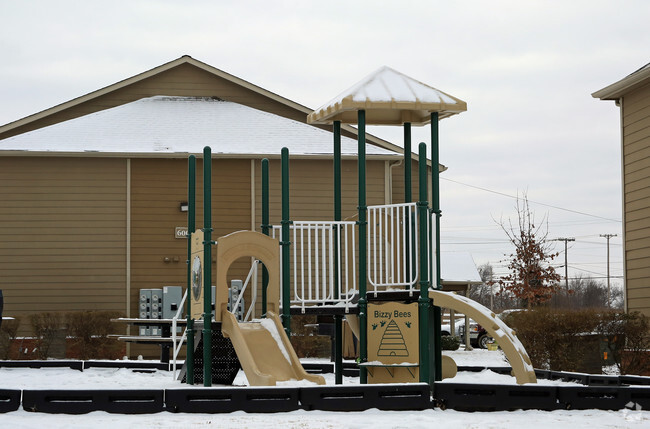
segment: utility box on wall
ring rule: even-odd
[[[162,309],[162,319],[171,319],[175,317],[178,312],[180,308],[183,294],[182,286],[163,286]],[[184,312],[180,311],[179,317],[182,317]]]
[[[163,289],[140,289],[139,312],[139,319],[162,319],[162,299]],[[152,335],[156,336],[161,334],[159,326],[139,326],[139,335],[145,336],[146,335]]]
[[[231,287],[229,288],[228,303],[228,310],[233,313],[236,317],[238,321],[243,321],[244,317],[244,300],[243,298],[237,303],[237,299],[238,300],[243,288],[243,280],[231,280]],[[237,308],[233,309],[233,305],[237,304]]]

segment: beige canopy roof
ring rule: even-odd
[[[430,112],[439,112],[439,120],[467,110],[467,106],[465,102],[430,86],[424,84],[392,69],[384,66],[362,80],[327,103],[308,115],[307,122],[313,124],[330,124],[337,120],[343,123],[357,123],[357,110],[366,110],[366,124],[371,125],[400,125],[406,122],[410,122],[414,125],[422,125],[430,123]]]

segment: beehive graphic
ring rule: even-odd
[[[381,340],[377,354],[377,356],[410,356],[402,333],[398,325],[394,320],[392,320],[387,326]]]

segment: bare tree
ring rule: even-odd
[[[478,266],[478,272],[484,284],[473,286],[470,290],[470,298],[478,302],[496,312],[519,307],[519,300],[510,292],[504,289],[496,280],[493,267],[489,262]]]
[[[488,263],[478,266],[478,271],[483,283],[479,285],[475,285],[471,287],[469,297],[474,300],[487,307],[493,310],[494,302],[492,293],[493,281],[493,267]]]
[[[548,223],[546,215],[539,224],[535,223],[534,214],[530,209],[527,197],[524,193],[523,198],[517,198],[516,208],[517,214],[517,221],[514,225],[510,218],[506,223],[502,218],[498,223],[501,227],[515,248],[514,254],[506,255],[509,259],[508,267],[509,273],[497,279],[496,283],[522,300],[529,309],[534,305],[548,301],[560,288],[559,283],[560,277],[550,263],[559,254],[551,252],[551,245],[547,242],[548,230]]]
[[[550,302],[552,307],[572,309],[585,308],[604,309],[608,308],[607,289],[606,283],[587,276],[579,276],[569,280],[569,294],[561,293],[555,294]],[[623,303],[622,296],[622,289],[617,287],[611,288],[612,308],[621,308]]]

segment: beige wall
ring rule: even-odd
[[[625,219],[624,230],[625,237],[626,283],[626,293],[627,307],[629,311],[641,311],[650,317],[650,84],[624,96],[622,106],[624,200]]]
[[[34,312],[84,310],[121,310],[125,309],[126,241],[126,161],[121,159],[33,158],[0,157],[0,264],[0,285],[5,298],[5,314],[23,316]]]

